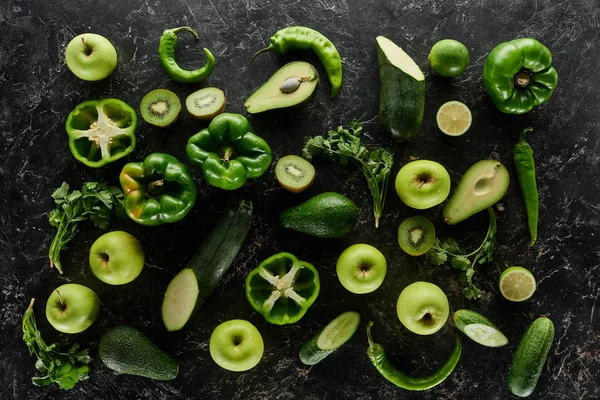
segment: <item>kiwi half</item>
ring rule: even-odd
[[[158,127],[167,127],[173,124],[178,119],[181,109],[181,104],[176,94],[166,89],[157,89],[150,92],[143,97],[140,106],[141,115],[145,121]]]
[[[277,180],[284,189],[294,193],[299,193],[305,190],[312,185],[315,177],[315,170],[311,163],[301,157],[293,155],[288,155],[279,159],[276,165],[275,172]]]
[[[403,251],[412,256],[418,256],[427,252],[433,245],[436,235],[435,228],[432,222],[427,218],[420,216],[414,216],[404,220],[400,225],[398,231],[398,242]]]
[[[186,100],[186,107],[189,113],[196,118],[204,120],[210,120],[222,112],[225,105],[225,96],[223,91],[217,88],[211,87],[207,87],[197,91],[188,96]]]

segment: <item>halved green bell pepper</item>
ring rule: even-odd
[[[216,187],[227,190],[235,190],[242,186],[247,180],[260,177],[268,168],[272,160],[270,147],[264,140],[252,132],[252,127],[245,117],[239,114],[223,113],[214,118],[207,128],[202,130],[190,138],[186,147],[186,154],[192,164],[202,169],[203,176],[208,183]]]
[[[160,153],[155,153],[149,155],[143,162],[126,164],[120,173],[120,181],[125,197],[125,211],[130,218],[143,225],[154,226],[178,221],[187,215],[195,203],[197,191],[195,183],[187,167],[171,155]]]
[[[314,266],[307,262],[298,260],[293,254],[282,252],[272,256],[265,260],[256,268],[249,273],[246,279],[246,296],[252,307],[264,317],[270,323],[280,325],[293,323],[301,319],[316,299],[320,289],[320,283],[318,273]]]
[[[558,73],[552,65],[552,55],[548,48],[535,39],[527,38],[521,38],[508,42],[502,43],[493,49],[488,56],[483,70],[483,82],[488,94],[497,108],[504,113],[515,114],[525,114],[535,107],[545,103],[549,100],[558,82]]]
[[[105,99],[103,100],[92,100],[81,103],[68,115],[65,126],[69,139],[69,147],[75,158],[88,166],[97,168],[119,159],[131,153],[136,145],[135,133],[137,126],[137,117],[135,111],[128,105],[119,99]]]

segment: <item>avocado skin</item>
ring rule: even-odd
[[[119,373],[145,377],[156,380],[173,380],[178,374],[179,366],[177,362],[159,348],[146,336],[136,328],[129,326],[117,326],[106,332],[102,338],[99,345],[99,354],[102,361],[107,367]]]
[[[359,209],[350,199],[338,193],[332,192],[326,192],[316,196],[297,206],[289,208],[283,211],[280,216],[280,223],[282,227],[299,232],[314,236],[320,238],[333,238],[340,237],[348,233],[357,222]]]

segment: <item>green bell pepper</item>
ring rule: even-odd
[[[558,73],[552,65],[552,56],[548,48],[535,39],[527,38],[522,38],[503,43],[494,48],[488,56],[483,70],[483,82],[488,94],[497,108],[504,113],[515,114],[525,114],[535,107],[545,103],[549,100],[558,82]]]
[[[318,273],[314,266],[307,262],[301,261],[289,253],[283,252],[274,255],[265,260],[256,268],[249,273],[246,279],[246,296],[252,307],[264,317],[270,323],[280,325],[293,323],[301,319],[318,296],[320,285]]]
[[[223,113],[214,118],[207,128],[202,130],[190,138],[186,147],[186,154],[192,164],[201,168],[205,180],[210,184],[216,187],[227,190],[235,190],[242,186],[247,180],[260,177],[268,168],[271,162],[271,150],[265,140],[252,133],[252,127],[245,117],[239,114]]]
[[[128,105],[119,99],[105,99],[88,101],[81,103],[68,115],[65,126],[69,139],[69,147],[76,159],[88,166],[98,168],[124,157],[132,152],[136,145],[135,133],[137,126],[137,117],[135,111]]]
[[[130,218],[143,225],[152,226],[175,222],[185,217],[195,203],[197,190],[196,185],[187,167],[171,155],[159,153],[149,155],[143,162],[126,164],[120,173],[120,181],[125,197],[125,211]]]

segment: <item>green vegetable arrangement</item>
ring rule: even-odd
[[[362,123],[355,120],[350,122],[350,129],[345,129],[341,126],[329,132],[327,137],[319,136],[308,138],[302,151],[302,156],[310,161],[316,155],[325,155],[345,166],[350,159],[355,162],[360,168],[367,181],[368,186],[372,196],[374,205],[375,226],[379,227],[379,220],[382,214],[385,202],[389,177],[394,161],[394,154],[391,150],[384,148],[377,148],[370,151],[361,143]]]

